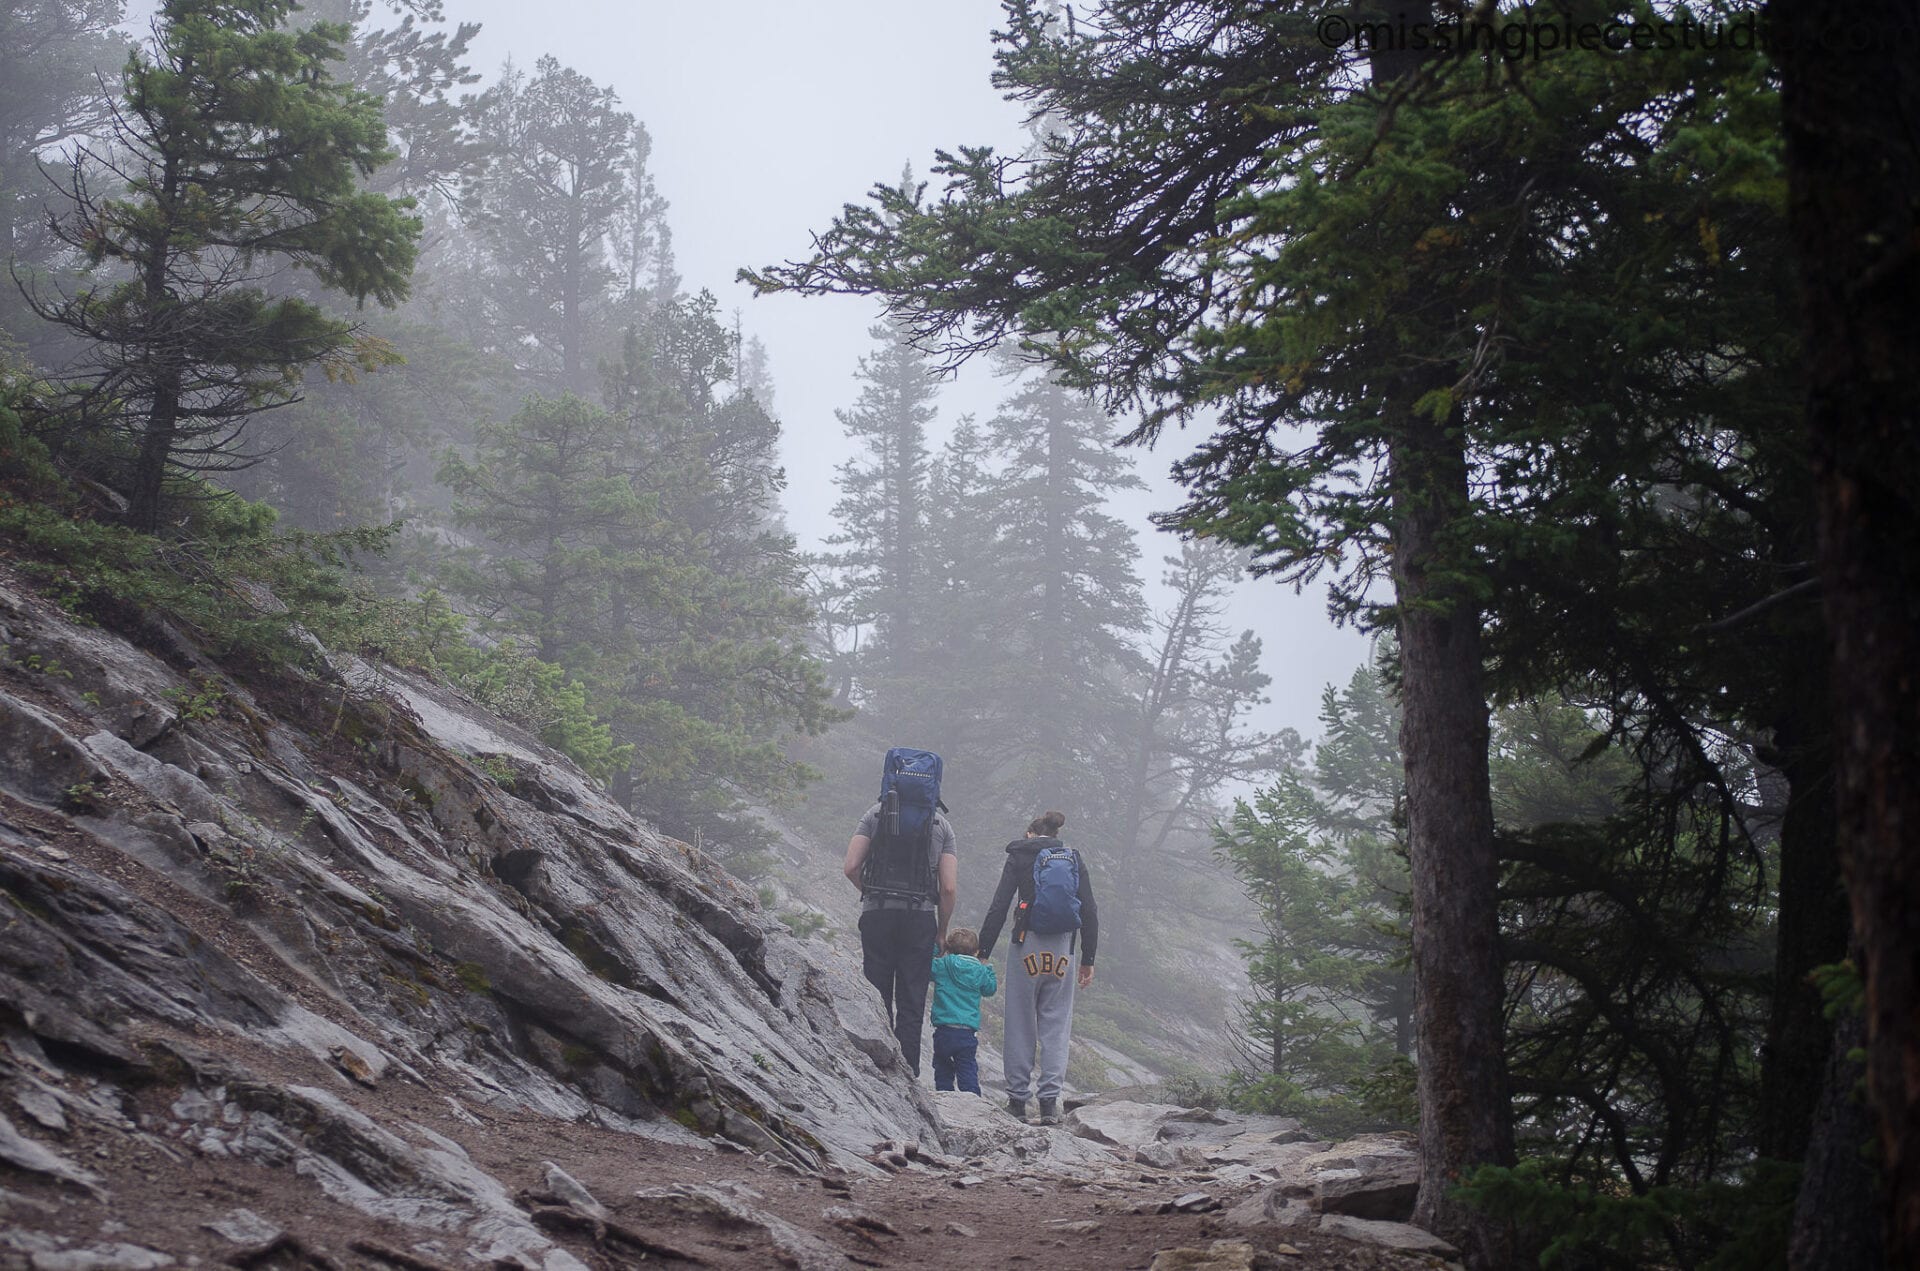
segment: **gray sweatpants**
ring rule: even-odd
[[[1010,1098],[1024,1101],[1037,1095],[1042,1099],[1057,1099],[1061,1092],[1071,1034],[1077,958],[1070,950],[1076,933],[1029,934],[1023,943],[1009,945],[1009,960],[1001,981],[1005,992],[1005,1019],[1002,1051],[1006,1091]],[[1039,1078],[1036,1092],[1034,1081],[1036,1047],[1039,1054]]]

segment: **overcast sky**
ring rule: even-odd
[[[481,21],[473,62],[490,79],[507,56],[527,66],[547,52],[615,91],[652,134],[654,179],[668,201],[680,271],[689,290],[710,289],[768,346],[784,430],[790,524],[808,546],[830,533],[834,467],[850,452],[832,411],[853,401],[856,359],[872,347],[866,333],[878,306],[855,298],[754,297],[732,278],[739,267],[801,257],[844,202],[858,201],[875,181],[894,181],[907,161],[923,176],[936,149],[983,143],[1017,150],[1023,136],[1020,111],[991,88],[992,32],[1003,16],[996,0],[743,0],[722,4],[632,0],[446,0],[448,19]],[[1321,685],[1345,680],[1366,655],[1365,638],[1331,626],[1318,588],[1299,596],[1272,581],[1250,581],[1241,588],[1231,618],[1264,638],[1273,705],[1264,722],[1314,733]],[[1145,576],[1157,581],[1160,559],[1176,545],[1148,525],[1147,514],[1174,505],[1179,493],[1164,474],[1188,441],[1175,433],[1135,459],[1151,490],[1115,510],[1138,530]],[[1001,384],[979,366],[943,390],[938,436],[963,412],[988,417]]]

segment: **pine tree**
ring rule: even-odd
[[[1132,872],[1159,855],[1171,836],[1205,830],[1201,821],[1213,811],[1212,796],[1226,782],[1263,776],[1284,766],[1280,754],[1286,739],[1245,728],[1247,714],[1264,704],[1270,677],[1259,669],[1262,643],[1250,629],[1231,639],[1221,620],[1228,588],[1244,574],[1244,553],[1216,540],[1191,539],[1182,543],[1179,555],[1164,558],[1163,584],[1174,596],[1170,605],[1153,617],[1154,646],[1142,675],[1129,733],[1131,755],[1115,845]]]
[[[56,232],[94,268],[124,271],[123,280],[35,301],[40,314],[92,342],[91,367],[74,375],[69,416],[126,442],[129,519],[139,529],[158,528],[167,476],[182,469],[217,470],[245,462],[235,445],[256,413],[295,396],[301,370],[325,366],[333,373],[392,360],[384,350],[356,344],[356,327],[301,298],[267,294],[265,280],[291,267],[346,295],[392,305],[406,296],[420,225],[406,203],[358,189],[358,182],[391,157],[378,101],[333,77],[348,31],[324,22],[296,32],[283,28],[294,7],[288,0],[169,0],[161,6],[153,45],[130,56],[124,75],[125,107],[114,117],[112,150],[78,149],[65,192],[71,208]],[[124,198],[99,193],[102,179],[124,183]]]
[[[54,147],[88,135],[111,120],[110,100],[100,81],[125,59],[126,43],[114,30],[124,16],[124,0],[18,0],[0,12],[0,254],[19,271],[47,265],[54,242],[45,234],[43,206],[55,191],[40,170],[39,163]],[[0,307],[0,329],[15,339],[31,334],[25,324]],[[18,297],[0,295],[0,303],[10,308]]]
[[[608,248],[630,198],[636,124],[612,93],[548,55],[537,60],[532,77],[511,65],[475,105],[475,128],[491,145],[487,163],[466,189],[465,207],[484,236],[490,252],[491,312],[501,350],[530,351],[527,369],[546,382],[577,394],[591,390],[599,333],[596,325],[617,276]]]
[[[1134,639],[1146,626],[1146,610],[1135,565],[1139,554],[1129,530],[1106,509],[1115,493],[1142,488],[1129,459],[1111,446],[1117,430],[1105,413],[1048,376],[1032,376],[1015,388],[986,426],[1000,467],[995,485],[994,534],[995,593],[983,615],[999,654],[994,675],[975,686],[1005,702],[992,781],[997,804],[1015,809],[1062,807],[1099,841],[1114,841],[1121,792],[1101,777],[1124,765],[1128,737],[1126,683],[1140,668]]]
[[[846,621],[867,627],[875,634],[861,657],[863,685],[896,716],[912,712],[910,701],[890,702],[890,694],[911,694],[910,680],[924,650],[921,627],[927,587],[929,442],[926,430],[936,417],[936,391],[926,359],[906,342],[897,328],[881,323],[868,331],[879,347],[860,361],[857,378],[864,382],[854,406],[835,412],[846,434],[860,449],[839,467],[836,482],[842,495],[832,511],[839,532],[828,541],[847,583]]]

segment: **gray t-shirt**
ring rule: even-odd
[[[937,880],[940,856],[957,856],[956,840],[950,824],[940,812],[935,811],[930,839],[930,862]],[[881,805],[877,800],[863,816],[854,833],[856,837],[866,837],[870,842],[878,833]],[[862,897],[862,910],[880,908],[882,902],[876,898]],[[912,907],[933,910],[937,908],[937,899],[930,899]]]

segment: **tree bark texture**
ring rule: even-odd
[[[1817,492],[1820,573],[1831,636],[1839,838],[1855,936],[1865,981],[1868,1085],[1881,1159],[1887,1266],[1920,1267],[1920,576],[1920,239],[1920,63],[1910,46],[1915,27],[1911,0],[1775,0],[1770,12],[1782,75],[1792,226],[1802,277],[1810,442]]]
[[[174,447],[178,421],[180,395],[178,377],[164,373],[153,388],[147,419],[141,433],[129,495],[128,522],[133,529],[150,534],[157,532],[160,523],[168,464]]]
[[[1774,986],[1762,1071],[1758,1146],[1761,1156],[1796,1162],[1804,1158],[1828,1066],[1833,1030],[1825,1015],[1823,999],[1809,976],[1816,967],[1840,961],[1847,954],[1849,923],[1837,853],[1830,736],[1825,724],[1828,698],[1823,648],[1814,647],[1794,661],[1805,672],[1784,686],[1791,697],[1773,728],[1777,762],[1789,792],[1780,827],[1778,920]]]
[[[1875,1172],[1864,1152],[1873,1137],[1873,1124],[1857,1092],[1864,1067],[1848,1055],[1865,1041],[1864,1020],[1855,1015],[1841,1021],[1834,1031],[1793,1220],[1788,1256],[1789,1271],[1857,1271],[1885,1265]]]
[[[1394,520],[1392,556],[1402,668],[1402,731],[1412,890],[1412,954],[1422,1175],[1414,1221],[1458,1245],[1473,1271],[1505,1267],[1513,1256],[1506,1226],[1450,1199],[1446,1193],[1479,1165],[1514,1162],[1503,1038],[1504,987],[1498,937],[1497,870],[1488,762],[1489,716],[1484,690],[1479,606],[1450,572],[1463,564],[1447,539],[1469,512],[1466,458],[1458,434],[1409,413],[1391,450]]]

